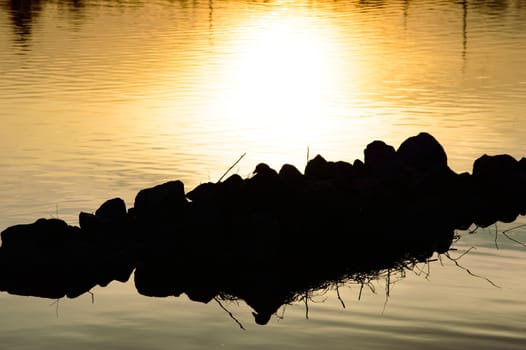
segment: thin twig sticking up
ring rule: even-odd
[[[243,153],[233,165],[227,169],[227,171],[219,178],[218,182],[222,182],[221,181],[230,171],[233,168],[239,163],[246,154],[246,153],[247,152]]]

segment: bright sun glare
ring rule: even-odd
[[[257,133],[269,131],[266,135],[272,134],[274,138],[295,137],[297,142],[304,145],[314,125],[314,119],[329,114],[334,107],[333,101],[338,82],[338,63],[331,53],[330,40],[330,28],[308,18],[285,16],[278,13],[264,17],[251,26],[252,30],[240,32],[236,40],[235,56],[230,61],[223,77],[222,103],[222,111],[230,121]]]

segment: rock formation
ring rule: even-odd
[[[381,141],[373,141],[364,151],[364,161],[357,160],[352,163],[327,161],[319,155],[309,161],[303,174],[292,165],[284,164],[279,172],[262,163],[257,166],[252,177],[244,179],[236,174],[219,183],[203,183],[186,194],[183,182],[173,181],[140,191],[135,198],[134,207],[127,210],[123,201],[117,197],[106,202],[93,214],[79,213],[79,228],[57,219],[39,219],[35,223],[10,227],[1,233],[0,262],[0,290],[16,294],[53,298],[78,296],[96,285],[104,286],[113,280],[127,281],[133,271],[137,290],[147,296],[178,296],[184,292],[192,300],[207,302],[218,296],[243,300],[254,309],[256,322],[263,325],[281,305],[292,301],[301,294],[332,282],[374,274],[412,262],[426,261],[435,253],[441,254],[449,251],[456,229],[465,229],[473,224],[484,227],[499,221],[509,222],[526,213],[526,159],[516,160],[509,155],[483,156],[475,161],[472,173],[457,174],[448,167],[446,152],[430,134],[421,133],[404,141],[397,150]]]

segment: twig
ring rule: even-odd
[[[307,164],[308,164],[310,156],[310,150],[308,145],[307,147]]]
[[[227,171],[219,178],[218,182],[222,182],[221,181],[230,171],[233,168],[239,163],[246,154],[246,153],[247,152],[243,153],[233,165],[227,169]]]
[[[428,280],[429,280],[430,272],[430,266],[431,266],[430,262],[437,261],[437,259],[427,259],[426,261],[427,269],[427,273],[425,278]]]
[[[409,270],[413,272],[416,276],[420,276],[423,274],[425,274],[424,268],[425,266],[421,268],[416,264],[413,265],[413,267],[411,267],[406,264],[404,264],[404,267]],[[426,277],[427,279],[427,274]]]
[[[363,289],[364,284],[363,281],[362,281],[360,285],[359,295],[358,296],[358,300],[361,300],[361,297]]]
[[[526,226],[526,222],[525,224],[522,224],[509,229],[503,231],[502,233],[506,233],[508,232],[516,229],[519,228]]]
[[[494,240],[497,251],[499,248],[499,247],[497,243],[498,236],[498,232],[497,223],[495,223],[495,236]]]
[[[87,292],[91,295],[91,301],[93,305],[94,303],[94,293],[90,291]]]
[[[519,228],[526,226],[526,224],[522,224],[517,226],[516,226],[512,228],[502,231],[502,234],[507,238],[510,240],[515,242],[521,245],[522,246],[526,247],[526,244],[513,238],[507,234],[508,232],[516,229]]]
[[[474,277],[480,278],[485,280],[492,285],[497,288],[502,288],[496,284],[486,277],[475,274],[468,269],[458,263],[458,258],[454,259],[455,258],[452,258],[447,252],[443,254],[450,260],[454,262],[456,266],[464,270],[469,274]]]
[[[442,258],[442,255],[440,254],[438,255],[438,259],[439,261],[441,266],[444,266]]]
[[[387,270],[386,283],[386,295],[385,300],[382,311],[381,315],[383,316],[389,299],[390,293],[390,283],[391,285],[390,278],[391,276],[390,269]]]
[[[455,258],[449,258],[451,259],[455,261],[456,261],[460,260],[463,256],[467,255],[471,250],[476,249],[473,245],[472,247],[471,247],[464,252],[462,254]]]
[[[309,315],[308,299],[308,293],[307,291],[304,297],[305,309],[306,307],[305,312],[305,317],[308,321],[309,318],[308,313]]]
[[[214,299],[219,305],[239,326],[242,330],[246,330],[239,320],[237,320],[233,314],[227,309],[225,308],[217,297],[214,297]]]
[[[344,309],[346,308],[345,304],[340,295],[339,291],[339,287],[337,286],[336,285],[336,289],[338,300],[339,300],[341,304]]]
[[[373,294],[376,294],[376,290],[374,286],[372,285],[371,281],[368,281],[367,285]]]
[[[389,297],[390,293],[390,286],[391,282],[390,281],[391,273],[390,269],[387,270],[386,283],[386,297]]]
[[[284,316],[287,304],[285,304],[284,306],[283,304],[281,315],[276,312],[276,316],[278,319],[279,320],[283,320],[284,318]]]
[[[505,232],[507,231],[503,231],[502,234],[507,238],[510,240],[515,242],[525,247],[526,247],[526,244],[511,237]]]
[[[58,298],[49,305],[51,306],[55,305],[56,307],[56,317],[58,320],[59,316],[59,304],[60,298]]]

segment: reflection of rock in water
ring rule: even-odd
[[[253,308],[256,322],[264,325],[280,306],[298,299],[307,292],[346,280],[365,281],[391,269],[402,269],[413,263],[426,261],[435,253],[446,253],[449,249],[456,229],[465,229],[472,225],[487,226],[497,221],[511,221],[526,212],[526,158],[518,161],[507,155],[483,156],[475,161],[472,174],[457,174],[448,168],[446,155],[441,145],[430,134],[422,133],[403,142],[397,150],[379,140],[367,145],[364,161],[357,160],[353,163],[325,161],[320,155],[309,161],[303,174],[291,165],[285,165],[277,172],[264,164],[258,165],[252,177],[246,179],[234,174],[222,182],[201,184],[185,195],[183,182],[174,181],[139,191],[133,207],[127,211],[121,198],[107,201],[94,214],[80,213],[80,227],[69,226],[59,219],[41,219],[33,224],[12,226],[3,232],[0,252],[0,289],[11,293],[53,298],[78,296],[96,285],[105,285],[113,280],[126,281],[135,268],[135,286],[142,295],[164,297],[186,293],[191,300],[207,302],[215,298],[242,299]]]
[[[33,23],[38,16],[39,16],[42,9],[42,5],[40,0],[34,0],[30,1],[24,0],[10,0],[5,3],[14,31],[17,36],[17,40],[23,42],[27,41],[31,35]]]

